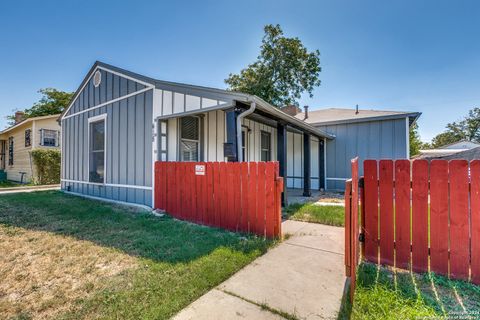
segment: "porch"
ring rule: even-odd
[[[305,123],[282,112],[276,108],[260,108],[261,104],[253,103],[249,105],[238,101],[234,101],[234,106],[208,111],[198,110],[156,117],[155,152],[155,160],[160,161],[246,162],[279,161],[280,176],[286,178],[285,188],[282,203],[287,204],[289,190],[295,190],[295,198],[300,191],[302,196],[309,197],[317,191],[325,190],[325,178],[326,140],[333,137]]]

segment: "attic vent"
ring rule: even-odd
[[[101,72],[97,70],[94,75],[94,77],[93,82],[95,87],[98,87],[100,85],[101,81]]]

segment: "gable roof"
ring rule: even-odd
[[[335,136],[317,128],[297,118],[291,116],[285,113],[278,108],[268,103],[257,96],[238,92],[215,88],[159,80],[145,76],[120,68],[98,61],[96,61],[87,74],[73,96],[68,106],[58,118],[58,122],[64,117],[73,104],[85,85],[86,85],[97,68],[101,68],[107,71],[112,71],[124,76],[131,78],[135,81],[137,80],[150,87],[169,90],[177,89],[194,91],[199,92],[206,92],[220,96],[227,97],[236,101],[248,103],[255,102],[258,109],[270,114],[288,123],[293,126],[301,129],[320,137],[329,139],[333,139]]]
[[[15,129],[25,124],[35,121],[53,118],[58,118],[59,116],[59,114],[54,114],[56,115],[50,115],[42,116],[27,118],[24,120],[7,128],[2,131],[0,131],[0,134],[3,134]]]
[[[360,109],[357,114],[355,109],[339,108],[326,108],[328,109],[313,110],[308,112],[308,118],[303,121],[310,124],[317,125],[348,123],[385,120],[403,118],[408,117],[411,125],[416,121],[421,114],[420,112],[389,111],[383,110],[370,110]],[[296,118],[304,120],[305,115],[303,112],[296,115]]]

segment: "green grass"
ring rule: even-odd
[[[0,188],[8,188],[18,186],[20,185],[7,180],[2,180],[4,181],[0,181]]]
[[[480,310],[480,287],[461,281],[450,280],[444,277],[430,273],[422,274],[414,274],[407,272],[396,273],[391,270],[368,263],[364,263],[359,266],[357,277],[357,284],[353,306],[351,312],[352,319],[419,319],[423,317],[432,317],[437,318],[449,316],[453,318],[461,312],[465,311],[475,319],[480,318],[480,313],[475,313]]]
[[[265,252],[274,243],[252,236],[246,236],[175,220],[167,216],[160,218],[138,210],[72,196],[55,191],[2,195],[0,201],[0,249],[6,252],[5,261],[12,264],[12,270],[4,270],[0,264],[0,277],[10,275],[13,268],[17,273],[6,286],[19,288],[17,294],[24,295],[24,300],[14,305],[0,294],[0,318],[18,317],[33,318],[49,316],[60,319],[167,319]],[[46,300],[53,280],[67,293],[50,292],[56,299]],[[108,266],[124,265],[117,274],[105,276],[103,270]],[[14,267],[28,254],[28,268],[24,270]],[[35,260],[50,264],[35,267]],[[72,276],[77,291],[72,291]],[[37,291],[42,293],[32,299]],[[30,245],[33,249],[25,253]],[[37,279],[48,279],[43,282]]]
[[[300,204],[296,203],[288,206],[285,210],[286,215],[289,219],[323,224],[335,226],[344,226],[344,212],[345,208],[342,206],[322,206],[311,204]]]

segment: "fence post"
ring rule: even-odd
[[[351,223],[352,219],[351,204],[352,180],[350,179],[346,181],[346,184],[344,197],[345,203],[345,272],[347,277],[351,277],[351,245],[352,241],[351,241],[352,227]]]

